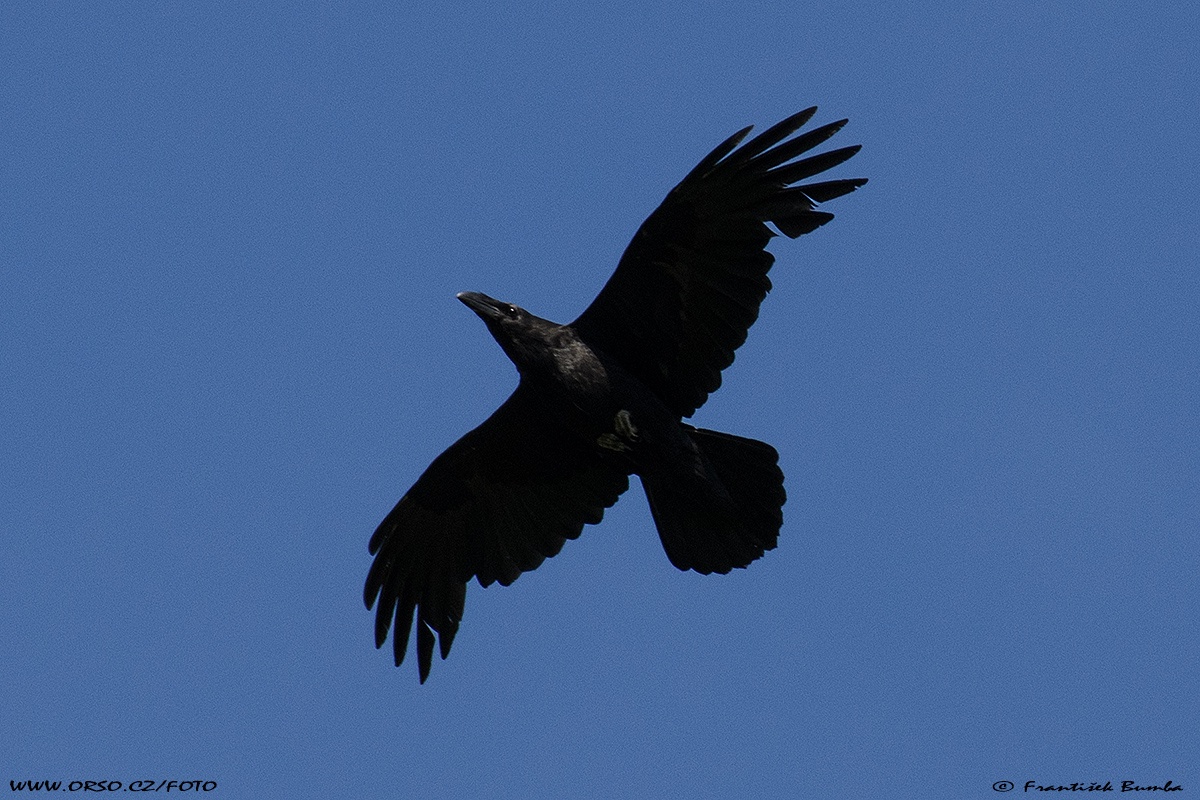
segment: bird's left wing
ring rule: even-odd
[[[438,456],[375,531],[368,548],[375,557],[365,584],[364,599],[368,609],[376,605],[376,647],[384,644],[394,619],[393,646],[396,666],[403,662],[415,612],[419,672],[422,683],[429,674],[436,632],[443,660],[448,655],[462,616],[467,582],[475,576],[484,587],[496,582],[506,585],[560,551],[565,541],[577,537],[585,524],[595,524],[628,486],[628,473],[597,455],[598,450],[559,432],[523,383],[491,417]]]
[[[639,228],[614,273],[594,301],[571,325],[587,343],[615,358],[681,416],[690,416],[721,383],[721,371],[731,364],[771,285],[767,275],[774,258],[764,249],[774,234],[765,223],[769,222],[791,239],[827,223],[834,215],[815,207],[866,184],[866,179],[847,179],[797,184],[851,158],[860,148],[851,146],[795,160],[839,131],[846,119],[793,136],[817,111],[813,107],[786,119],[739,147],[750,127],[733,135],[702,160]]]

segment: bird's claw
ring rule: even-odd
[[[601,434],[597,439],[597,445],[604,449],[623,453],[632,451],[630,443],[638,441],[639,435],[637,428],[633,425],[630,413],[622,408],[614,417],[614,432]]]

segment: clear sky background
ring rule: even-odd
[[[1200,192],[1200,12],[1196,3],[586,3],[9,3],[0,10],[0,658],[0,780],[217,780],[212,797],[640,798],[653,797],[995,797],[994,781],[1175,783],[1200,794]],[[494,410],[516,384],[512,366],[455,292],[482,290],[562,322],[574,318],[604,283],[637,225],[711,147],[745,124],[766,125],[813,103],[819,123],[850,117],[834,144],[865,146],[835,177],[870,177],[866,188],[830,204],[838,219],[798,241],[775,240],[774,290],[723,386],[694,422],[771,442],[780,450],[789,496],[779,548],[737,575],[704,577],[669,566],[637,482],[600,525],[509,588],[471,586],[455,650],[420,687],[414,666],[376,651],[361,595],[371,531],[436,454]]]

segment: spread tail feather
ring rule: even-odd
[[[702,574],[727,573],[732,569],[744,567],[775,547],[782,522],[782,507],[786,498],[776,450],[764,442],[704,429],[688,428],[687,432],[699,452],[701,469],[683,479],[676,475],[642,476],[642,480],[663,546],[671,563],[681,570],[694,570]]]

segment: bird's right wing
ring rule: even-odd
[[[609,354],[654,391],[675,413],[689,417],[721,383],[721,371],[731,364],[771,285],[767,275],[774,257],[764,249],[774,233],[763,223],[770,222],[792,239],[827,223],[834,215],[815,207],[866,184],[866,179],[846,179],[793,185],[840,164],[858,152],[858,145],[793,160],[835,134],[847,121],[830,123],[789,139],[816,113],[813,107],[782,121],[738,148],[749,127],[729,138],[699,163],[639,228],[614,273],[594,301],[572,325],[587,343]]]
[[[370,553],[375,556],[365,584],[364,599],[368,609],[376,603],[376,647],[383,646],[394,618],[393,646],[396,665],[404,659],[415,612],[419,674],[423,683],[429,672],[436,632],[443,660],[448,655],[462,616],[467,582],[475,576],[484,587],[496,582],[506,585],[560,551],[565,541],[577,537],[585,524],[595,524],[628,486],[628,473],[597,456],[597,449],[560,434],[536,405],[532,394],[521,385],[491,417],[439,455],[379,526],[369,544]]]

